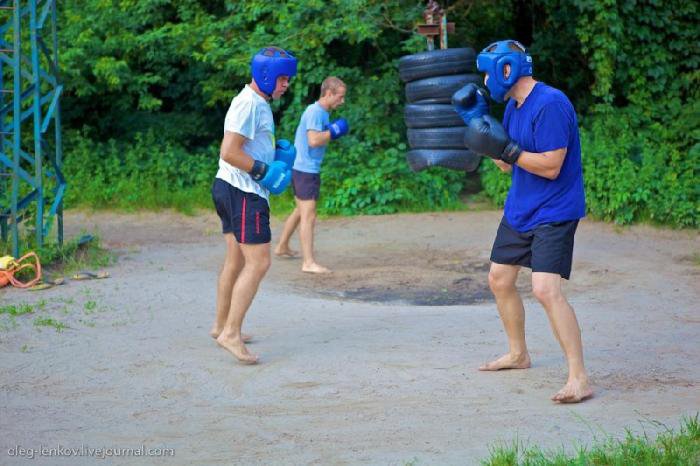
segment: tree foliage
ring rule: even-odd
[[[405,163],[406,140],[403,120],[403,84],[398,80],[397,59],[425,48],[424,40],[413,32],[426,2],[402,0],[67,0],[60,3],[61,64],[66,88],[63,110],[67,132],[66,161],[71,187],[70,203],[105,204],[96,198],[100,185],[90,173],[111,173],[103,181],[106,192],[119,183],[121,196],[138,199],[138,193],[127,195],[136,170],[157,170],[160,189],[149,194],[153,205],[168,205],[168,201],[189,192],[195,204],[208,205],[208,186],[215,172],[223,118],[231,100],[249,80],[249,58],[261,47],[274,44],[294,51],[300,59],[299,72],[286,96],[273,105],[278,137],[291,139],[302,110],[317,98],[321,80],[332,74],[348,82],[347,104],[337,112],[351,121],[351,134],[330,145],[324,165],[322,207],[328,213],[384,213],[406,208],[441,208],[455,204],[463,184],[464,174],[438,169],[412,174]],[[581,122],[587,194],[591,214],[625,223],[646,218],[681,226],[698,226],[698,114],[698,3],[679,0],[459,0],[443,3],[457,27],[449,46],[472,46],[478,50],[492,40],[515,36],[532,49],[537,77],[565,91],[574,102]],[[500,202],[509,182],[493,170],[492,163],[482,163],[485,192]],[[162,159],[160,168],[153,168],[154,159]]]

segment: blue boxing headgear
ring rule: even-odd
[[[494,43],[485,48],[477,57],[477,67],[480,72],[488,73],[489,77],[486,83],[492,98],[496,101],[504,101],[507,93],[518,80],[521,76],[532,76],[533,72],[532,58],[526,51],[525,47],[519,42],[514,40],[502,40]],[[510,75],[505,79],[504,70],[506,64],[510,64]]]
[[[253,56],[251,63],[251,73],[254,80],[260,90],[265,94],[271,97],[275,89],[278,76],[295,76],[297,72],[297,59],[292,53],[283,49],[276,47],[265,47]]]

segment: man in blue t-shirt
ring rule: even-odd
[[[289,248],[289,241],[297,226],[300,226],[300,240],[303,258],[302,271],[310,273],[330,273],[329,269],[316,262],[313,249],[316,206],[320,191],[320,169],[328,143],[345,135],[349,130],[349,125],[343,117],[330,122],[329,112],[343,105],[347,87],[338,77],[328,77],[322,82],[319,100],[307,107],[302,116],[295,137],[295,146],[297,154],[292,173],[292,184],[295,195],[296,208],[285,222],[284,228],[275,251],[275,255],[283,257],[294,257],[297,253]]]
[[[482,51],[477,58],[478,70],[485,73],[485,82],[493,99],[499,102],[508,99],[502,125],[488,114],[471,116],[466,123],[465,144],[475,152],[491,157],[501,170],[512,173],[512,184],[506,200],[504,215],[499,226],[492,250],[489,283],[509,340],[509,353],[480,367],[484,371],[529,368],[531,364],[524,333],[524,307],[515,285],[521,266],[531,268],[533,293],[546,310],[550,323],[567,359],[569,374],[566,385],[551,398],[554,402],[569,403],[579,402],[593,395],[584,366],[581,333],[574,311],[562,292],[561,281],[570,277],[575,233],[579,219],[585,216],[585,203],[578,127],[576,113],[569,99],[560,91],[532,78],[532,59],[520,42],[507,40],[494,43]],[[463,116],[480,104],[484,105],[483,94],[473,92],[471,105],[458,110]]]

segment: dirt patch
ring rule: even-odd
[[[587,404],[564,407],[552,404],[549,397],[566,382],[566,365],[545,313],[530,293],[530,272],[524,269],[517,280],[527,312],[527,337],[533,363],[532,370],[484,373],[475,368],[505,351],[508,343],[488,288],[488,257],[501,212],[472,212],[322,219],[318,223],[317,260],[335,271],[331,276],[302,274],[300,260],[275,259],[245,320],[245,330],[256,337],[250,349],[261,357],[261,365],[242,367],[214,343],[208,333],[214,315],[216,278],[225,253],[217,217],[212,210],[190,218],[175,214],[66,213],[67,239],[86,231],[99,233],[103,244],[120,255],[107,280],[70,281],[65,285],[34,294],[7,288],[0,290],[1,306],[29,304],[34,312],[19,316],[0,315],[0,390],[4,396],[0,416],[0,464],[20,464],[5,453],[15,446],[37,447],[41,445],[174,448],[180,464],[476,464],[494,443],[520,439],[552,449],[591,441],[599,430],[620,436],[642,418],[676,427],[680,417],[697,413],[700,380],[697,265],[698,233],[640,227],[626,229],[584,220],[577,234],[572,281],[564,285],[581,324],[586,361],[597,395]],[[65,323],[62,329],[36,325],[37,318]],[[273,239],[279,238],[281,219],[273,219]],[[75,464],[94,464],[94,458],[73,458]]]
[[[295,281],[296,286],[309,291],[314,290],[324,296],[371,302],[391,302],[415,305],[437,306],[474,304],[493,299],[486,278],[489,268],[489,263],[464,251],[440,252],[427,249],[400,254],[394,253],[377,256],[356,257],[351,263],[337,270],[330,276]]]
[[[628,391],[637,390],[641,391],[655,389],[659,390],[670,388],[693,388],[698,386],[698,382],[685,377],[681,377],[670,373],[662,369],[650,369],[648,372],[635,374],[619,371],[603,373],[593,373],[597,386],[611,390],[624,390]]]

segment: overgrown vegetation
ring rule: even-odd
[[[199,206],[210,207],[209,190],[216,168],[224,115],[233,96],[249,81],[248,61],[253,53],[264,45],[275,44],[294,50],[300,59],[299,71],[287,96],[274,105],[278,137],[291,139],[301,111],[316,98],[321,80],[328,75],[337,75],[349,84],[347,105],[338,112],[351,121],[351,134],[329,146],[323,177],[322,212],[327,214],[384,213],[406,210],[454,208],[464,184],[464,174],[438,169],[412,174],[404,161],[403,87],[397,76],[397,58],[424,48],[423,39],[412,32],[421,19],[424,2],[401,0],[321,1],[125,0],[87,1],[69,0],[60,4],[61,61],[66,89],[64,103],[66,170],[70,185],[66,204],[130,209],[172,207],[186,211]],[[566,1],[467,0],[446,3],[451,20],[457,21],[457,33],[450,38],[451,47],[470,45],[477,49],[494,40],[513,36],[532,48],[537,77],[567,92],[579,112],[589,213],[597,217],[623,223],[645,220],[681,227],[697,227],[700,220],[698,173],[700,162],[698,28],[700,5],[680,0]],[[500,205],[509,182],[487,159],[481,168],[484,191]],[[289,196],[273,201],[288,206]]]
[[[493,447],[489,458],[481,463],[487,466],[556,466],[577,465],[606,466],[610,465],[661,466],[688,466],[700,464],[700,423],[697,413],[694,417],[684,418],[679,429],[675,431],[667,428],[655,437],[645,434],[637,435],[628,430],[624,438],[619,440],[609,436],[589,447],[580,447],[572,455],[562,451],[547,451],[535,446],[529,447],[517,442],[510,445]]]
[[[85,235],[68,240],[61,246],[53,242],[47,243],[41,248],[36,248],[31,237],[24,235],[25,242],[20,246],[22,251],[35,251],[39,257],[42,267],[44,277],[53,275],[68,274],[81,270],[92,270],[106,267],[114,263],[116,256],[111,252],[102,246],[98,236]],[[0,256],[11,255],[11,243],[0,242]],[[32,277],[34,272],[27,269],[20,272],[18,279],[26,279]]]

